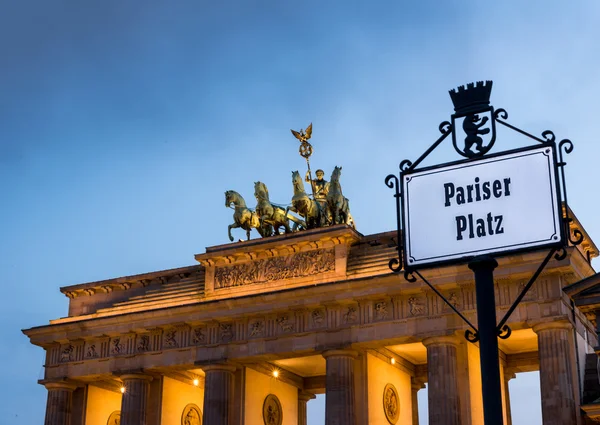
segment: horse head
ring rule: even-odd
[[[235,191],[231,190],[229,190],[225,192],[225,206],[229,208],[232,203],[236,206],[245,206],[245,202],[240,194]]]
[[[255,187],[254,185],[255,190],[254,194],[257,200],[269,200],[269,197],[268,190],[265,184],[259,181],[255,183]]]
[[[292,181],[295,193],[304,192],[304,186],[303,181],[298,171],[292,171]]]
[[[341,174],[342,167],[335,166],[330,179],[331,182],[335,182],[339,181]]]

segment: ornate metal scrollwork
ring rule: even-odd
[[[404,275],[405,280],[411,283],[413,283],[417,281],[417,279],[414,275],[412,271],[405,270]]]
[[[498,337],[501,339],[508,339],[512,333],[512,332],[511,328],[507,325],[503,325],[498,331]]]
[[[388,262],[388,266],[392,272],[396,273],[400,273],[402,270],[402,266],[401,261],[397,258],[393,258]]]
[[[405,171],[409,169],[413,164],[411,160],[406,159],[402,161],[399,166],[400,171]]]
[[[393,174],[389,174],[385,179],[385,183],[388,188],[396,188],[397,193],[399,193],[399,180],[397,176]]]
[[[401,216],[400,199],[401,195],[400,184],[399,178],[393,174],[389,174],[385,179],[385,183],[388,188],[395,189],[395,193],[394,195],[396,203],[397,229],[397,249],[398,257],[390,260],[388,264],[389,268],[395,273],[399,273],[402,269],[402,247],[400,230],[401,222]]]
[[[560,161],[559,165],[566,165],[566,162],[563,161],[563,150],[565,154],[569,154],[573,151],[574,147],[573,142],[568,139],[564,139],[559,142],[559,157]]]
[[[442,121],[444,122],[440,123],[438,128],[439,128],[440,133],[447,135],[451,133],[452,129],[452,124],[448,121]]]
[[[467,340],[468,341],[472,343],[475,343],[479,341],[479,336],[478,332],[474,332],[469,329],[465,331],[465,337]]]
[[[551,143],[555,142],[556,138],[554,133],[550,130],[544,130],[546,131],[542,132],[542,136],[546,142],[550,142]]]
[[[552,249],[517,298],[497,327],[498,337],[502,339],[510,338],[512,331],[506,322],[538,277],[544,268],[552,258],[559,261],[567,257],[567,245],[580,245],[584,238],[582,230],[575,228],[571,230],[572,219],[569,211],[565,179],[565,155],[573,151],[573,143],[568,139],[561,140],[556,146],[556,136],[552,130],[542,131],[541,136],[529,133],[508,123],[508,112],[502,108],[495,109],[489,102],[492,85],[491,81],[478,81],[449,91],[456,112],[451,116],[451,121],[440,122],[439,129],[442,135],[415,161],[405,160],[400,163],[400,180],[394,175],[387,176],[386,183],[390,188],[396,187],[397,201],[402,196],[399,184],[406,184],[412,172],[442,143],[447,136],[451,135],[454,148],[459,155],[469,159],[484,157],[491,150],[496,138],[496,122],[507,128],[544,145],[547,154],[558,149],[558,158],[554,160],[559,172],[558,199],[563,202],[566,211],[562,222],[561,235],[564,239],[559,242],[558,231],[553,237]],[[404,270],[404,279],[411,283],[417,281],[417,276],[423,280],[442,300],[460,316],[471,328],[465,332],[465,338],[471,342],[479,341],[478,331],[463,314],[425,279],[417,269]],[[397,273],[402,270],[402,257],[388,261],[390,269]],[[398,240],[400,241],[401,208],[398,201],[397,207],[398,215]],[[565,246],[557,247],[563,242]]]
[[[584,236],[582,232],[578,228],[571,231],[570,226],[573,220],[570,216],[570,210],[569,212],[565,174],[565,170],[566,162],[564,158],[564,154],[570,154],[574,148],[572,141],[568,139],[564,139],[559,142],[558,149],[559,159],[558,164],[560,172],[561,183],[563,194],[563,201],[565,205],[564,224],[564,231],[569,243],[574,246],[581,244],[583,242]]]
[[[506,110],[502,108],[500,108],[496,110],[494,114],[495,119],[508,119],[508,114]]]

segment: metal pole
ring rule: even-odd
[[[313,194],[313,199],[315,198],[314,193],[314,187],[311,170],[310,167],[309,159],[307,156],[306,159],[308,171],[310,181],[312,196]]]
[[[476,292],[480,357],[484,419],[485,425],[503,425],[503,418],[501,388],[499,365],[498,339],[497,332],[493,271],[498,265],[496,260],[487,256],[481,256],[474,259],[468,264],[469,268],[474,271]]]

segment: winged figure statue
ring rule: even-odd
[[[312,122],[306,129],[306,130],[301,129],[299,132],[294,130],[291,130],[292,134],[302,143],[306,143],[311,137],[312,133]]]

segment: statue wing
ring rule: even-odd
[[[311,138],[312,130],[312,122],[307,128],[305,132],[306,138],[306,139],[310,139]]]
[[[302,135],[298,132],[292,129],[291,131],[294,136],[295,137],[299,140],[302,140]]]

